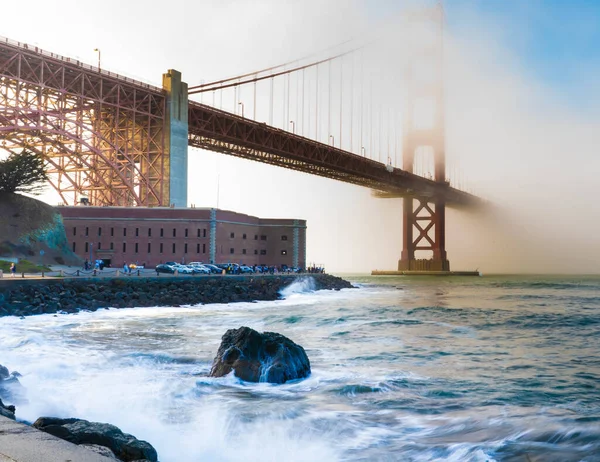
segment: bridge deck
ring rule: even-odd
[[[394,197],[415,197],[432,199],[439,198],[451,206],[474,206],[483,205],[483,201],[477,197],[451,187],[446,183],[439,183],[378,162],[271,126],[202,104],[190,102],[189,109],[189,145],[197,147],[321,176],[371,188],[385,196]]]

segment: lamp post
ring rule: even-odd
[[[244,118],[244,106],[243,102],[239,101],[241,102],[237,102],[239,103],[237,104],[241,106],[241,117]]]
[[[366,150],[364,146],[362,146],[361,149],[361,154],[364,156],[362,157],[366,157]]]
[[[329,137],[331,141],[332,146],[334,147],[335,145],[335,140],[334,135],[329,135]]]
[[[94,268],[93,261],[93,243],[90,243],[90,264],[92,268]]]
[[[295,122],[293,121],[288,122],[292,125],[292,133],[295,134]]]
[[[102,69],[101,68],[101,52],[99,48],[95,48],[94,51],[98,53],[98,70]]]

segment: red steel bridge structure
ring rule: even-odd
[[[374,103],[373,86],[365,72],[364,47],[342,51],[321,59],[290,63],[235,77],[188,87],[177,70],[164,73],[162,88],[138,81],[95,66],[8,39],[0,38],[0,147],[9,152],[26,148],[44,157],[50,181],[66,205],[76,205],[83,199],[95,205],[130,206],[187,206],[187,146],[214,151],[371,188],[377,197],[403,197],[403,248],[398,270],[450,271],[445,245],[445,206],[474,208],[485,205],[483,199],[453,186],[447,177],[445,153],[442,64],[442,9],[433,9],[420,19],[433,25],[433,38],[422,52],[408,58],[402,72],[406,91],[401,102],[401,117],[385,106],[386,96],[379,97],[379,107]],[[415,113],[421,100],[432,102],[436,109],[428,125],[420,126]],[[428,159],[429,170],[417,171],[419,157]],[[424,82],[416,76],[423,62],[428,70]],[[231,109],[224,108],[223,100],[231,101]],[[259,101],[269,100],[263,112]],[[193,95],[200,95],[200,101],[190,100]],[[392,126],[387,135],[380,132]]]

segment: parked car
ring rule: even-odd
[[[166,264],[158,264],[160,265],[156,265],[155,269],[157,273],[168,273],[173,274],[174,272],[174,267]]]
[[[176,271],[180,274],[193,274],[193,270],[192,268],[185,265],[182,265],[180,264],[174,267]]]
[[[188,267],[192,269],[193,274],[210,274],[210,270],[204,266],[202,265],[194,265],[192,266]]]
[[[254,270],[250,267],[245,265],[241,265],[239,268],[241,273],[254,273]]]
[[[216,274],[221,274],[222,270],[223,269],[216,266],[217,265],[209,264],[203,264],[203,266],[209,269],[211,273]]]
[[[237,274],[240,272],[239,269],[239,265],[236,263],[221,263],[215,265],[220,268],[225,269],[228,274]]]

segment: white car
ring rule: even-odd
[[[195,266],[191,266],[191,268],[194,274],[209,274],[211,273],[210,269],[202,265],[193,265]]]
[[[181,274],[193,274],[193,270],[192,268],[185,265],[176,265],[175,267],[174,265],[174,270]]]

